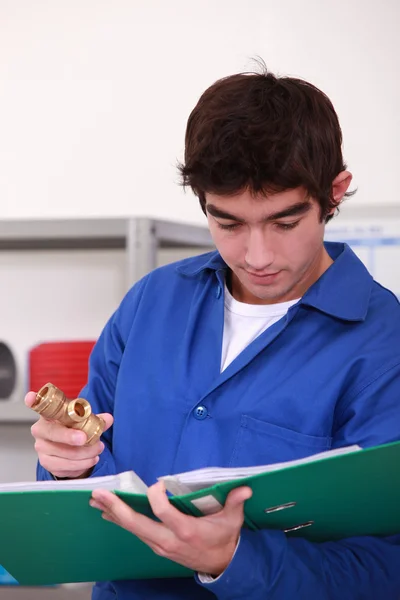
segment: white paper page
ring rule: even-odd
[[[361,450],[360,446],[354,445],[352,446],[330,450],[310,456],[305,458],[262,466],[229,468],[213,467],[209,467],[205,468],[169,476],[160,477],[159,479],[165,482],[166,489],[175,495],[180,494],[185,494],[203,489],[209,487],[218,483],[242,478],[267,472],[270,472],[294,466],[316,461],[321,459],[349,453]]]
[[[61,480],[57,480],[30,482],[21,482],[5,484],[0,484],[0,492],[17,492],[64,489],[65,490],[92,490],[101,488],[113,491],[125,491],[133,493],[147,493],[147,486],[132,470],[114,475],[81,479]]]

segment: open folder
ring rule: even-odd
[[[388,535],[400,532],[400,441],[368,449],[353,447],[331,451],[304,459],[275,465],[237,469],[203,469],[184,474],[162,477],[168,490],[175,494],[169,499],[180,511],[197,517],[220,509],[232,489],[241,485],[251,486],[254,495],[245,503],[245,526],[255,530],[267,528],[283,530],[287,536],[300,536],[316,542],[363,535]],[[145,484],[132,472],[112,476],[69,481],[21,483],[0,485],[0,562],[20,584],[33,585],[89,581],[192,576],[190,570],[156,554],[136,537],[112,523],[102,519],[100,511],[90,507],[91,490],[97,487],[111,489],[135,510],[154,518],[147,499]]]

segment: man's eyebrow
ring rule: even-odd
[[[215,217],[223,219],[235,221],[240,222],[244,222],[242,219],[236,216],[222,210],[216,207],[215,205],[206,203],[206,209],[209,214]]]
[[[308,212],[312,206],[310,200],[302,201],[290,206],[283,210],[268,216],[263,219],[264,222],[269,222],[289,217],[302,215]],[[207,204],[206,207],[207,212],[214,217],[243,223],[244,219],[224,211],[211,204]]]
[[[312,207],[312,203],[308,200],[304,201],[301,201],[283,210],[273,214],[269,215],[264,221],[273,221],[284,218],[294,216],[299,216],[304,214],[308,212]]]

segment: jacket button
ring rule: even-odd
[[[196,407],[193,412],[194,417],[198,420],[202,420],[206,418],[208,414],[208,411],[206,407],[202,405],[200,405]]]

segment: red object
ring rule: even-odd
[[[86,383],[88,375],[88,363],[89,357],[95,343],[95,341],[72,341],[68,342],[49,342],[40,344],[32,348],[29,353],[29,390],[37,392],[42,386],[49,382],[63,391],[67,398],[72,399],[78,397],[80,392]]]

